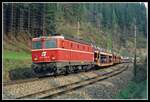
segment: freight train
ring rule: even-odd
[[[95,66],[101,67],[110,66],[112,65],[121,63],[122,58],[119,55],[108,52],[101,49],[93,46],[93,45],[83,41],[65,37],[61,35],[55,35],[53,36],[46,36],[36,37],[32,39],[32,51],[31,49],[32,55],[32,67],[35,73],[49,74],[52,75],[65,74],[77,72],[82,71],[88,71],[94,68],[95,68]]]

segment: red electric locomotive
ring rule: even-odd
[[[94,66],[94,54],[93,47],[89,44],[88,43],[75,40],[67,38],[65,38],[62,36],[54,36],[46,37],[42,36],[42,37],[33,38],[32,41],[32,60],[33,62],[32,67],[36,73],[43,73],[54,74],[67,73],[76,72],[80,70],[85,70],[89,69]]]
[[[53,35],[55,36],[51,36],[47,37],[45,36],[34,38],[32,40],[32,59],[33,63],[32,66],[33,70],[37,73],[43,74],[50,74],[54,75],[59,74],[63,74],[81,71],[87,71],[94,67],[95,66],[101,67],[108,66],[121,63],[121,58],[119,55],[113,54],[105,50],[95,47],[90,44],[89,43],[65,37],[60,35]]]

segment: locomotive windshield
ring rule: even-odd
[[[32,45],[32,49],[41,49],[45,47],[46,48],[56,48],[57,47],[56,40],[57,39],[47,39],[49,40],[39,41],[33,41]],[[45,46],[42,46],[43,45]]]
[[[42,42],[40,41],[34,41],[32,44],[32,48],[35,49],[41,49],[42,47]]]
[[[45,47],[48,48],[56,48],[57,44],[56,43],[56,39],[49,39],[51,40],[46,40],[45,43]]]

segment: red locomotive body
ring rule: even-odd
[[[87,62],[92,62],[94,61],[93,57],[94,55],[93,50],[91,46],[86,44],[80,43],[73,41],[67,39],[67,40],[61,37],[51,37],[47,38],[33,38],[33,43],[38,44],[41,44],[36,46],[42,46],[39,48],[34,46],[34,44],[33,44],[33,48],[36,48],[32,50],[32,61],[36,63],[43,62],[63,62],[67,61],[72,62],[82,62],[80,61]],[[47,47],[47,43],[51,45],[49,45]],[[53,42],[53,46],[52,44]]]
[[[56,73],[62,71],[62,70],[66,70],[66,68],[70,70],[72,70],[68,68],[74,67],[74,68],[74,70],[78,68],[75,68],[75,67],[79,67],[79,65],[82,69],[84,66],[88,66],[94,63],[94,54],[92,46],[90,44],[78,42],[71,39],[66,39],[62,36],[50,36],[52,37],[47,37],[33,38],[32,40],[33,44],[32,49],[32,56],[33,66],[36,72],[40,72],[44,70],[47,72],[49,71],[52,72]]]

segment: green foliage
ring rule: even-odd
[[[38,3],[22,4],[16,3],[18,4],[13,4],[14,6],[13,7],[11,3],[7,4],[7,2],[4,6],[4,32],[9,33],[7,32],[12,31],[12,27],[15,28],[16,32],[20,32],[22,27],[24,32],[28,31],[30,36],[36,31],[45,31],[47,35],[49,35],[53,33],[61,33],[61,34],[77,36],[77,25],[78,21],[80,23],[80,27],[79,29],[80,33],[80,37],[87,41],[93,42],[95,44],[101,47],[116,50],[117,52],[121,52],[121,47],[128,48],[128,47],[133,48],[134,44],[134,30],[133,28],[135,24],[134,20],[136,21],[137,31],[137,47],[140,48],[145,48],[146,46],[147,29],[146,8],[145,8],[143,3],[87,3]],[[12,16],[13,14],[13,18],[12,20]],[[38,34],[42,34],[41,32]],[[15,26],[10,26],[13,25]],[[103,32],[105,33],[100,33]],[[143,36],[138,36],[141,35]]]
[[[144,59],[144,58],[140,61],[141,63],[142,64],[137,64],[136,67],[137,72],[136,70],[136,77],[135,75],[129,83],[128,83],[127,87],[125,87],[119,91],[119,93],[115,96],[114,97],[114,98],[125,99],[146,99],[147,97],[147,84],[148,86],[147,81],[148,83],[147,76],[147,67],[148,69],[147,64],[147,58]]]
[[[114,97],[114,98],[125,99],[146,99],[147,97],[147,84],[146,86],[147,82],[146,84],[147,80],[144,81],[138,84],[134,82],[133,81],[129,82],[128,86],[120,91],[119,94]]]
[[[137,48],[146,48],[147,46],[147,39],[144,38],[144,35],[143,35],[139,33],[138,37],[137,38]]]
[[[112,50],[112,35],[111,34],[107,34],[107,49]]]
[[[46,14],[45,18],[46,26],[46,31],[48,34],[52,34],[52,33],[56,32],[56,17],[55,19],[56,15],[56,12],[57,8],[56,4],[48,4],[47,6],[46,4],[45,11],[45,16]]]

